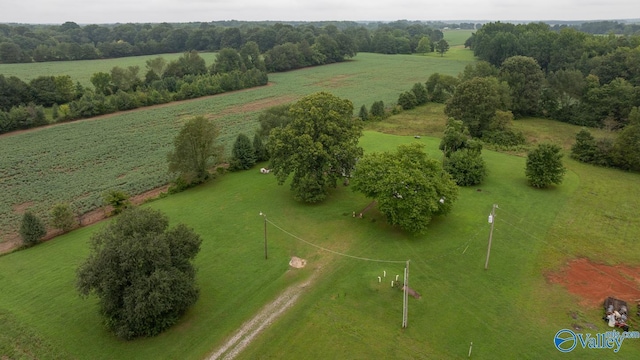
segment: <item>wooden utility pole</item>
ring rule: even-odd
[[[489,222],[491,225],[490,233],[489,238],[488,247],[485,265],[485,271],[488,267],[489,259],[490,255],[492,240],[492,236],[495,222],[495,218],[496,214],[495,213],[496,209],[498,206],[497,204],[493,204],[492,212],[489,216]]]
[[[403,306],[403,315],[402,328],[407,328],[408,324],[408,298],[409,276],[409,260],[407,260],[405,269],[404,270],[404,279]]]
[[[268,259],[268,255],[267,238],[267,218],[265,213],[260,212],[260,215],[263,216],[264,220],[264,252],[265,260]]]

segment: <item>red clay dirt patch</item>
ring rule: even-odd
[[[618,265],[612,266],[601,264],[593,263],[583,258],[570,261],[565,268],[559,272],[547,274],[547,280],[552,283],[556,283],[566,287],[569,292],[581,297],[580,305],[596,307],[602,305],[604,300],[610,296],[633,303],[640,298],[640,267],[632,267],[624,265]]]

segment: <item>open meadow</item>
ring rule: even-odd
[[[225,343],[240,326],[288,287],[309,280],[295,304],[250,343],[239,359],[315,359],[466,359],[472,342],[472,359],[557,358],[559,354],[553,343],[556,332],[565,329],[594,334],[610,330],[602,320],[602,303],[590,302],[548,279],[572,260],[586,257],[596,264],[640,266],[640,219],[630,215],[639,213],[640,175],[581,164],[564,157],[568,171],[562,184],[542,191],[528,186],[524,175],[525,157],[484,150],[489,176],[480,187],[463,188],[450,215],[434,219],[425,235],[411,236],[389,226],[374,207],[360,219],[351,215],[364,210],[371,201],[341,185],[324,202],[313,206],[294,202],[287,186],[278,186],[273,176],[260,174],[258,169],[226,174],[206,184],[144,205],[166,212],[173,224],[185,223],[203,237],[202,249],[196,259],[200,299],[175,326],[157,337],[126,342],[118,340],[103,328],[94,296],[83,300],[74,288],[76,268],[88,254],[88,239],[105,222],[79,229],[29,249],[0,256],[0,358],[72,359],[204,359]],[[228,152],[238,132],[253,133],[259,111],[274,104],[288,103],[313,92],[326,91],[353,101],[355,109],[379,99],[391,105],[400,93],[435,72],[454,75],[473,60],[468,50],[453,49],[444,56],[388,56],[363,53],[347,63],[270,75],[271,86],[61,125],[0,138],[4,156],[0,161],[0,189],[5,196],[0,200],[1,230],[13,227],[18,216],[15,209],[32,208],[44,213],[55,202],[87,197],[87,204],[95,204],[103,190],[115,187],[130,191],[167,182],[165,156],[182,120],[194,115],[205,115],[218,120]],[[440,159],[439,138],[446,122],[440,104],[430,104],[368,126],[360,142],[366,152],[393,150],[402,143],[421,142],[432,157]],[[525,119],[514,122],[530,141],[555,141],[567,149],[579,127],[541,119]],[[627,339],[617,354],[611,349],[577,349],[561,357],[575,359],[640,358],[640,339]],[[420,299],[409,297],[408,328],[402,329],[402,291],[389,285],[403,270],[409,259],[410,286],[422,295]],[[489,230],[487,218],[493,204],[498,204],[489,269],[484,270]],[[606,291],[622,284],[637,290],[640,279],[632,276],[602,284]],[[307,259],[307,267],[295,270],[288,266],[291,255]],[[268,261],[264,256],[264,221],[259,212],[267,215]],[[638,330],[640,323],[634,314],[631,330]]]

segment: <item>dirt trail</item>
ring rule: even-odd
[[[237,332],[226,341],[227,342],[206,359],[210,360],[216,360],[221,359],[226,360],[234,358],[251,343],[251,341],[288,309],[293,306],[306,287],[311,283],[316,274],[313,274],[311,278],[300,284],[293,285],[288,288],[273,301],[265,306],[251,319],[243,324]]]

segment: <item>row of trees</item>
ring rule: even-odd
[[[63,121],[94,116],[141,107],[210,95],[268,84],[268,79],[263,60],[255,43],[248,43],[239,51],[232,49],[224,49],[218,53],[215,63],[207,67],[203,58],[195,51],[185,53],[179,59],[169,62],[160,57],[147,61],[144,79],[140,75],[140,69],[136,65],[125,68],[115,67],[108,73],[102,72],[95,73],[91,78],[93,89],[74,84],[68,76],[42,76],[26,83],[15,77],[6,78],[0,75],[0,133],[44,125],[48,123],[43,107],[52,106],[52,117],[54,121]]]
[[[636,171],[640,171],[640,110],[636,107],[631,112],[629,118],[629,124],[613,138],[605,138],[597,139],[584,127],[576,136],[576,140],[571,149],[571,157],[579,161],[605,167],[616,167],[625,170]]]
[[[427,46],[433,51],[433,45],[443,38],[442,32],[422,22],[397,21],[390,23],[377,23],[361,24],[353,22],[299,23],[288,24],[264,22],[226,22],[175,24],[141,24],[91,25],[81,26],[73,22],[67,22],[61,25],[14,25],[0,24],[0,63],[13,63],[110,58],[191,51],[218,51],[224,48],[232,48],[238,50],[248,42],[255,42],[264,53],[280,45],[305,43],[309,46],[327,41],[320,36],[326,36],[340,43],[350,43],[350,52],[415,53],[421,40],[428,39]]]

